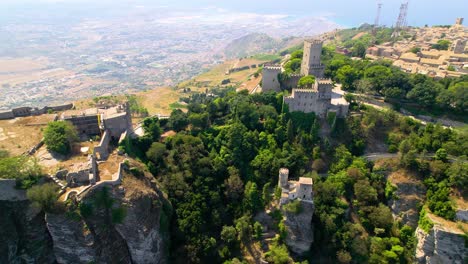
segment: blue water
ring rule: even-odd
[[[70,18],[75,14],[86,14],[94,16],[106,16],[110,14],[116,14],[126,11],[129,6],[143,5],[147,7],[162,6],[168,6],[173,9],[181,9],[192,10],[211,6],[239,12],[251,12],[265,14],[284,14],[296,16],[321,16],[341,25],[349,27],[357,26],[364,22],[373,23],[376,14],[377,0],[253,0],[134,0],[101,0],[97,1],[89,0],[0,0],[0,21],[24,12],[31,16],[33,12],[38,13],[52,11],[56,15],[65,14]],[[408,18],[408,24],[417,26],[441,24],[453,24],[456,17],[468,17],[468,0],[411,0],[409,5]],[[381,19],[381,24],[389,26],[393,25],[397,18],[402,0],[380,0],[383,4]],[[64,9],[68,12],[59,12]]]

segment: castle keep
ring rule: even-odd
[[[309,75],[313,75],[317,78],[324,78],[324,72],[325,66],[321,62],[321,57],[323,41],[319,40],[313,39],[315,40],[305,40],[304,45],[303,57],[301,67],[301,75],[305,76]]]
[[[290,112],[298,111],[306,113],[314,112],[318,116],[323,118],[330,112],[335,112],[337,117],[346,117],[349,110],[349,103],[338,93],[333,91],[333,84],[330,79],[317,79],[312,89],[301,89],[297,88],[292,90],[292,95],[284,97],[284,103],[288,105]]]

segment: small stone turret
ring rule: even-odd
[[[288,188],[289,190],[288,176],[289,178],[289,170],[286,168],[281,168],[279,171],[279,181],[278,183],[280,188]]]
[[[266,65],[263,67],[262,74],[262,92],[266,92],[271,91],[280,92],[281,90],[280,86],[281,86],[279,81],[278,76],[281,72],[281,66],[279,65]]]
[[[320,99],[324,99],[328,100],[332,98],[331,97],[333,86],[333,81],[332,83],[331,79],[318,79],[315,84],[316,84],[316,89],[318,92],[319,93],[318,98]]]

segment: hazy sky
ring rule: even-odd
[[[73,7],[81,9],[95,9],[98,5],[102,8],[107,5],[112,6],[116,9],[130,5],[159,6],[182,7],[190,9],[212,6],[239,12],[252,12],[266,14],[283,14],[301,16],[323,16],[343,26],[356,26],[364,22],[373,23],[376,14],[377,0],[228,0],[109,0],[0,0],[0,11],[21,13],[22,8],[34,7],[38,9],[49,8],[56,10],[61,7]],[[453,24],[456,17],[468,17],[468,0],[411,0],[409,5],[408,18],[409,25],[440,24]],[[381,19],[382,24],[393,25],[398,15],[400,5],[404,0],[380,0],[383,4]]]

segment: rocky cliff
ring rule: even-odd
[[[55,257],[53,253],[52,242],[51,238],[46,228],[44,214],[32,207],[26,198],[25,191],[15,189],[15,182],[8,180],[0,180],[0,263],[55,263]]]
[[[310,250],[310,248],[313,242],[313,233],[312,218],[314,211],[314,203],[301,201],[301,209],[300,213],[289,212],[286,210],[282,210],[285,217],[285,224],[287,235],[285,241],[286,244],[292,252],[299,255],[303,255]]]
[[[15,200],[0,200],[0,263],[167,263],[168,237],[167,231],[172,209],[169,203],[157,186],[152,175],[144,171],[143,167],[135,162],[130,162],[123,173],[123,183],[118,186],[107,186],[108,199],[110,207],[100,206],[97,200],[104,187],[95,187],[78,200],[74,196],[62,209],[55,212],[45,214],[34,209],[26,199],[17,199],[25,196],[23,192],[15,196]],[[89,207],[86,214],[81,208],[84,203]]]
[[[424,203],[426,188],[420,180],[409,172],[402,170],[392,172],[388,179],[396,188],[393,199],[390,200],[388,205],[390,206],[394,219],[399,221],[414,228],[416,228],[418,222],[420,206]]]
[[[447,264],[451,263],[456,264],[465,264],[468,257],[468,252],[463,234],[451,232],[438,225],[434,225],[434,227],[427,232],[418,227],[416,230],[415,235],[418,241],[416,252],[416,256],[418,263],[425,264]]]

